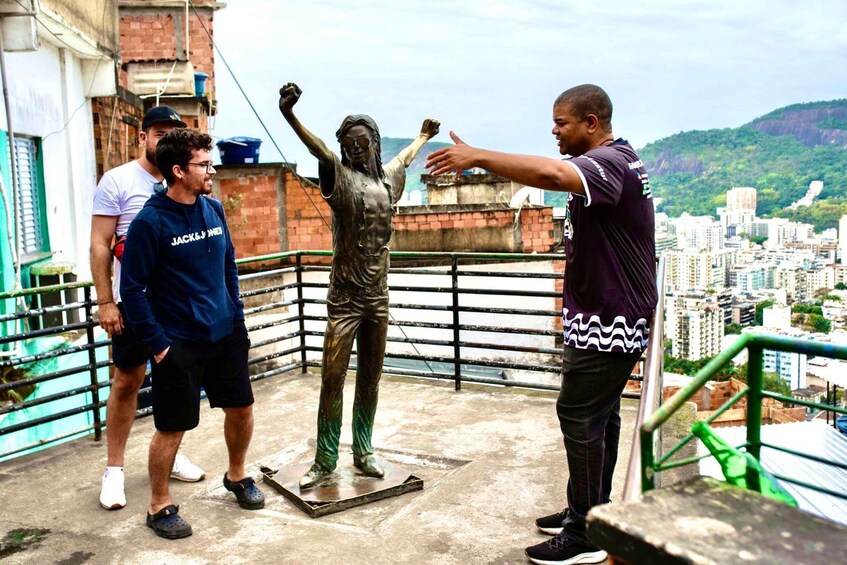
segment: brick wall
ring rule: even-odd
[[[303,182],[289,170],[285,172],[285,221],[287,229],[288,243],[288,250],[332,250],[331,222],[331,210],[314,182],[309,181]]]
[[[214,180],[213,195],[222,202],[227,216],[227,223],[231,233],[238,258],[277,253],[288,250],[283,219],[281,222],[280,199],[284,210],[284,198],[282,198],[282,185],[280,181],[282,168],[280,164],[269,165],[223,165],[218,168]]]
[[[142,103],[139,98],[119,87],[118,95],[110,97],[98,97],[92,99],[93,126],[95,143],[95,154],[97,165],[97,180],[106,171],[137,158],[140,150],[138,140],[143,112]]]
[[[731,379],[727,381],[711,381],[689,400],[696,404],[699,421],[710,417],[728,400],[747,385],[736,379]],[[805,408],[785,408],[781,402],[767,398],[763,399],[762,420],[763,424],[792,422],[805,420]],[[725,411],[712,423],[712,427],[746,425],[747,405],[747,398],[743,397],[735,403],[731,409]],[[665,387],[662,392],[663,401],[666,401],[682,387]]]
[[[149,7],[140,4],[119,6],[121,59],[123,63],[131,62],[169,60],[185,60],[185,6],[170,7],[158,7],[156,0],[147,0]],[[213,25],[214,15],[213,0],[194,0],[192,3],[195,9],[188,12],[189,33],[188,42],[188,59],[193,64],[195,71],[207,73],[206,90],[210,98],[214,99],[215,70],[214,65],[214,51],[212,43],[204,28],[214,37]],[[127,88],[127,72],[122,68],[119,75],[119,82],[123,87]]]
[[[291,250],[332,250],[331,211],[313,180],[302,181],[282,163],[223,165],[217,169],[215,194],[225,203],[239,258]],[[516,224],[515,210],[489,205],[451,207],[402,207],[394,220],[395,233],[392,249],[410,251],[455,251],[541,253],[551,252],[555,244],[552,210],[548,208],[525,208],[520,211]],[[557,261],[556,268],[564,270],[564,261]],[[557,282],[557,290],[561,290],[561,282]],[[562,309],[559,300],[556,308]]]
[[[409,251],[463,251],[484,252],[545,253],[552,252],[555,244],[552,208],[523,208],[516,219],[515,210],[496,205],[478,205],[402,207],[395,219],[395,238],[393,249]]]

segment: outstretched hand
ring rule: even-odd
[[[430,139],[439,133],[440,129],[440,122],[437,120],[428,118],[423,121],[420,132],[420,135],[429,139]]]
[[[454,173],[460,173],[475,166],[476,149],[468,145],[464,142],[451,130],[449,135],[456,145],[451,147],[442,148],[433,152],[428,155],[425,165],[431,175],[436,175]]]
[[[291,110],[297,102],[302,94],[302,90],[298,87],[296,83],[288,83],[280,89],[279,109],[283,112]]]

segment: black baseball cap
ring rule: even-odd
[[[152,125],[160,123],[167,123],[175,125],[179,127],[189,127],[186,123],[182,121],[180,115],[171,107],[162,105],[154,107],[147,111],[143,118],[142,127],[142,131],[147,131]]]

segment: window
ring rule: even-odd
[[[42,165],[39,156],[39,144],[37,139],[16,135],[14,139],[17,175],[17,184],[15,194],[17,201],[19,216],[17,224],[17,234],[21,258],[47,250],[49,246],[46,233],[45,208],[43,185]]]

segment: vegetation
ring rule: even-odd
[[[814,225],[818,231],[837,227],[839,219],[843,216],[847,214],[847,201],[842,197],[836,197],[825,200],[815,201],[811,206],[805,207],[799,207],[795,210],[787,209],[775,210],[773,213],[774,216],[788,219],[792,221]]]
[[[791,396],[791,388],[777,373],[771,372],[763,372],[763,388],[764,390],[787,396]],[[747,375],[746,370],[737,378],[746,383],[747,381]]]
[[[822,307],[817,305],[800,304],[796,304],[791,308],[792,313],[809,314],[813,314],[822,315]]]
[[[694,361],[676,358],[670,355],[670,346],[665,348],[664,361],[664,369],[668,372],[693,376],[713,359],[711,357]],[[769,391],[789,396],[791,392],[790,387],[778,374],[771,372],[763,372],[763,389]],[[747,364],[736,366],[732,363],[722,368],[715,376],[713,381],[724,381],[734,378],[743,382],[747,383]]]
[[[847,284],[840,282],[835,285],[835,290],[847,290]]]
[[[820,314],[808,313],[792,314],[792,325],[800,327],[808,331],[823,333],[829,333],[831,330],[831,322],[825,318]]]
[[[673,373],[693,376],[705,366],[712,358],[710,357],[697,360],[691,360],[672,357],[671,352],[670,344],[669,340],[666,344],[664,355],[664,370]],[[742,372],[746,373],[746,366],[738,367],[731,363],[719,369],[719,371],[713,380],[724,381],[733,377],[738,379]]]
[[[20,403],[35,390],[35,385],[31,384],[26,384],[9,389],[0,391],[0,403],[7,402]],[[0,367],[0,384],[5,384],[13,382],[25,380],[29,377],[28,373],[22,369],[14,367]]]
[[[685,212],[694,215],[715,215],[717,207],[725,205],[725,192],[734,186],[752,186],[758,190],[757,214],[761,217],[775,215],[813,224],[820,230],[835,226],[841,215],[847,214],[847,201],[843,196],[847,190],[847,154],[844,150],[844,143],[831,141],[844,138],[847,112],[847,99],[789,106],[772,112],[738,128],[683,132],[654,142],[638,151],[650,174],[654,194],[663,200],[658,209],[675,218]],[[788,206],[802,197],[813,179],[824,181],[824,190],[812,206],[791,211]]]
[[[726,335],[734,335],[741,334],[741,330],[742,328],[740,324],[735,323],[725,324],[724,333]]]

